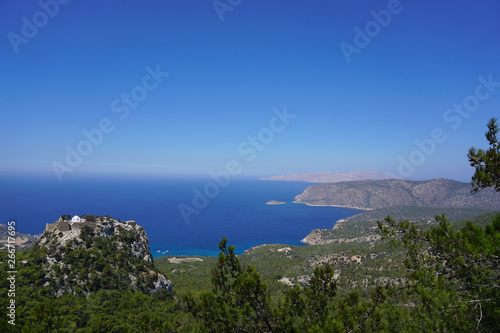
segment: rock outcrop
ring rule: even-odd
[[[68,292],[77,294],[104,289],[117,289],[122,290],[128,288],[150,294],[162,289],[172,290],[172,283],[163,275],[155,269],[152,255],[151,255],[145,230],[134,221],[121,222],[109,217],[98,217],[93,221],[82,220],[75,222],[61,218],[52,224],[47,224],[45,231],[36,245],[41,250],[47,252],[47,262],[43,268],[46,272],[47,286],[52,286],[56,288],[56,295],[61,295]]]

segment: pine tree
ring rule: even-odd
[[[219,245],[220,252],[217,265],[212,271],[212,279],[213,291],[203,293],[199,302],[194,301],[192,297],[188,295],[183,299],[194,316],[200,316],[203,320],[206,331],[219,332],[270,332],[274,330],[274,321],[267,286],[263,283],[259,274],[253,266],[243,268],[234,252],[235,246],[227,246],[227,239],[223,238]]]
[[[496,191],[500,191],[500,148],[497,136],[499,130],[499,126],[496,118],[491,118],[488,124],[487,123],[488,130],[485,135],[491,147],[487,150],[479,149],[472,147],[469,149],[468,158],[471,166],[475,167],[476,171],[472,178],[473,193],[477,192],[482,189],[488,187],[493,187]]]

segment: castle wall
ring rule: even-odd
[[[73,222],[72,224],[72,228],[77,229],[81,229],[86,226],[87,226],[94,230],[97,228],[97,223],[93,222]]]
[[[59,231],[63,232],[70,231],[71,229],[70,223],[68,222],[60,222],[59,221],[58,226]]]
[[[46,224],[46,231],[49,232],[54,232],[56,229],[58,225],[58,222],[57,221],[51,224],[49,223]]]

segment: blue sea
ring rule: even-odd
[[[238,254],[251,247],[266,243],[275,243],[295,245],[303,245],[300,241],[314,228],[332,228],[337,220],[357,214],[361,210],[332,207],[313,207],[293,202],[296,195],[300,194],[311,184],[303,182],[260,181],[255,179],[231,179],[226,187],[211,188],[210,197],[204,202],[198,202],[198,210],[193,202],[196,191],[204,193],[205,186],[210,182],[210,178],[68,178],[60,183],[53,177],[0,178],[0,223],[6,224],[10,220],[16,220],[17,231],[23,233],[38,234],[44,231],[46,223],[52,223],[63,214],[78,215],[86,214],[111,216],[123,220],[134,220],[145,228],[153,256],[157,257],[167,250],[169,255],[193,255],[218,256],[218,244],[222,237],[227,237],[228,243],[235,246]],[[197,210],[186,222],[179,208],[182,203]],[[270,200],[285,201],[284,205],[265,205]]]

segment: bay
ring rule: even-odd
[[[168,255],[195,255],[218,256],[218,244],[223,237],[228,238],[228,243],[236,246],[236,252],[240,253],[253,246],[268,243],[277,243],[293,245],[303,245],[300,241],[314,228],[332,228],[336,221],[361,212],[360,210],[335,207],[313,207],[303,204],[293,203],[295,196],[303,192],[312,183],[300,182],[260,181],[255,179],[233,178],[226,187],[216,186],[209,177],[193,178],[106,178],[102,177],[86,178],[72,178],[59,182],[51,177],[1,177],[0,182],[0,222],[5,224],[12,219],[16,221],[17,231],[23,233],[38,234],[44,231],[46,223],[53,223],[61,214],[80,215],[84,214],[107,215],[123,220],[134,220],[145,228],[149,239],[149,246],[154,257],[158,257],[168,250]],[[179,206],[191,207],[193,213],[185,219]],[[283,205],[266,205],[269,200],[284,201]],[[196,193],[202,193],[205,199],[195,198]]]

